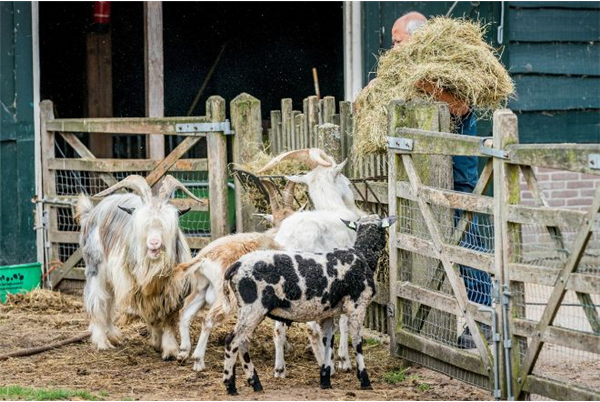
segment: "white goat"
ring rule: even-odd
[[[353,248],[339,249],[325,254],[294,251],[258,251],[247,254],[228,268],[224,276],[225,312],[229,309],[229,294],[235,294],[238,307],[238,319],[234,331],[228,335],[225,341],[224,383],[230,395],[236,395],[235,363],[239,352],[243,358],[243,367],[246,378],[255,391],[262,391],[262,386],[248,352],[248,342],[257,326],[267,317],[282,321],[304,322],[318,319],[323,329],[324,360],[321,366],[320,375],[321,388],[331,388],[330,376],[332,372],[333,318],[345,313],[349,318],[349,325],[357,363],[357,375],[362,389],[372,389],[362,354],[362,327],[367,308],[375,292],[374,272],[380,255],[386,244],[385,229],[395,222],[396,217],[382,218],[375,215],[344,223],[358,232]]]
[[[357,208],[349,179],[341,173],[347,161],[336,165],[335,160],[318,149],[313,148],[287,152],[273,159],[257,173],[261,173],[270,169],[282,161],[288,159],[296,159],[309,165],[313,169],[304,176],[288,176],[289,181],[306,184],[314,207],[314,211],[299,212],[283,221],[275,237],[275,241],[283,246],[286,250],[318,253],[329,252],[337,248],[349,248],[356,241],[356,234],[346,228],[342,220],[355,221],[367,214]],[[282,322],[275,322],[275,340],[276,352],[275,377],[283,378],[286,374],[284,354],[286,327]],[[339,368],[343,370],[351,369],[348,348],[348,317],[342,314],[339,321],[340,335],[338,354],[341,360]],[[319,365],[323,363],[323,346],[320,341],[321,337],[321,330],[317,322],[309,322],[310,331],[309,337],[313,351]]]
[[[189,329],[191,320],[206,303],[211,307],[203,323],[199,340],[192,356],[194,370],[200,371],[205,368],[204,357],[210,332],[227,317],[222,308],[223,303],[222,294],[217,292],[221,285],[223,274],[228,267],[244,255],[257,250],[281,249],[280,245],[274,240],[274,236],[280,223],[294,212],[292,208],[295,183],[290,181],[286,186],[283,193],[283,206],[277,201],[277,191],[270,181],[262,181],[268,192],[272,213],[272,219],[273,229],[263,233],[242,233],[223,237],[215,240],[206,246],[189,262],[180,264],[176,269],[177,274],[187,272],[194,272],[191,281],[192,293],[186,298],[179,324],[179,330],[181,339],[180,352],[176,359],[183,361],[188,358],[191,348],[190,333]]]
[[[119,310],[140,316],[151,329],[151,343],[157,351],[161,351],[164,360],[177,356],[178,349],[174,330],[187,286],[187,279],[182,277],[177,278],[172,275],[173,269],[176,265],[191,258],[190,251],[178,224],[178,217],[189,210],[179,211],[167,202],[171,194],[178,187],[197,202],[206,203],[197,198],[172,176],[166,176],[161,185],[158,196],[153,196],[150,188],[142,176],[131,175],[96,196],[103,197],[123,188],[132,189],[136,194],[119,194],[106,197],[95,208],[88,197],[81,195],[76,206],[76,215],[81,225],[80,241],[86,266],[85,276],[87,280],[84,291],[84,304],[90,318],[91,341],[99,349],[109,349],[120,342],[120,333],[113,323],[114,313]]]

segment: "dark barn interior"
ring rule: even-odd
[[[212,95],[220,95],[228,102],[242,92],[248,92],[262,101],[263,119],[267,119],[269,110],[278,109],[280,100],[287,97],[294,99],[294,108],[301,108],[300,100],[315,93],[311,68],[317,67],[321,94],[343,99],[343,19],[342,2],[241,3],[235,2],[163,2],[164,78],[164,116],[185,116],[220,52],[222,56],[192,114],[203,115],[205,100]],[[88,117],[86,79],[87,34],[92,28],[92,2],[40,2],[40,43],[41,99],[52,99],[59,117]],[[143,2],[112,2],[110,28],[112,36],[112,114],[116,117],[139,117],[145,115],[144,40]],[[143,136],[137,152],[124,152],[115,141],[113,152],[114,157],[144,157]]]

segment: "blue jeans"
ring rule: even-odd
[[[465,284],[468,298],[472,302],[488,306],[491,306],[491,295],[492,287],[491,276],[486,272],[462,265],[459,265],[460,273]],[[454,190],[469,193],[473,191],[478,180],[477,157],[467,156],[453,156],[453,166]],[[486,252],[490,251],[489,245],[486,245],[483,238],[480,233],[479,219],[477,215],[474,215],[473,220],[463,237],[460,246],[479,251]],[[455,118],[455,132],[459,134],[475,136],[477,135],[476,119],[470,111],[468,114],[461,118]],[[455,213],[455,226],[462,212],[458,209]]]

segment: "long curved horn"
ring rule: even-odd
[[[267,191],[269,195],[269,200],[272,214],[273,214],[281,208],[279,203],[278,200],[278,194],[277,190],[275,186],[270,180],[262,179],[261,182]]]
[[[163,180],[160,188],[158,196],[160,201],[165,202],[170,198],[170,196],[175,189],[180,189],[191,198],[198,202],[202,204],[207,204],[207,201],[199,198],[187,189],[184,184],[170,175],[167,175]]]
[[[286,152],[275,157],[256,173],[260,174],[271,169],[283,160],[290,159],[294,159],[307,165],[308,165],[311,170],[319,166],[331,167],[336,162],[322,150],[318,148],[305,148],[307,149],[295,150]]]
[[[297,183],[293,181],[288,181],[288,182],[285,187],[283,193],[283,207],[293,209],[295,187]]]
[[[146,182],[145,178],[139,175],[130,175],[121,181],[97,194],[96,193],[96,197],[104,197],[113,193],[120,189],[125,188],[132,190],[140,196],[144,202],[151,200],[152,196],[151,190],[150,186]]]

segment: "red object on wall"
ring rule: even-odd
[[[112,2],[106,1],[94,1],[93,22],[95,24],[110,24],[110,3]]]

